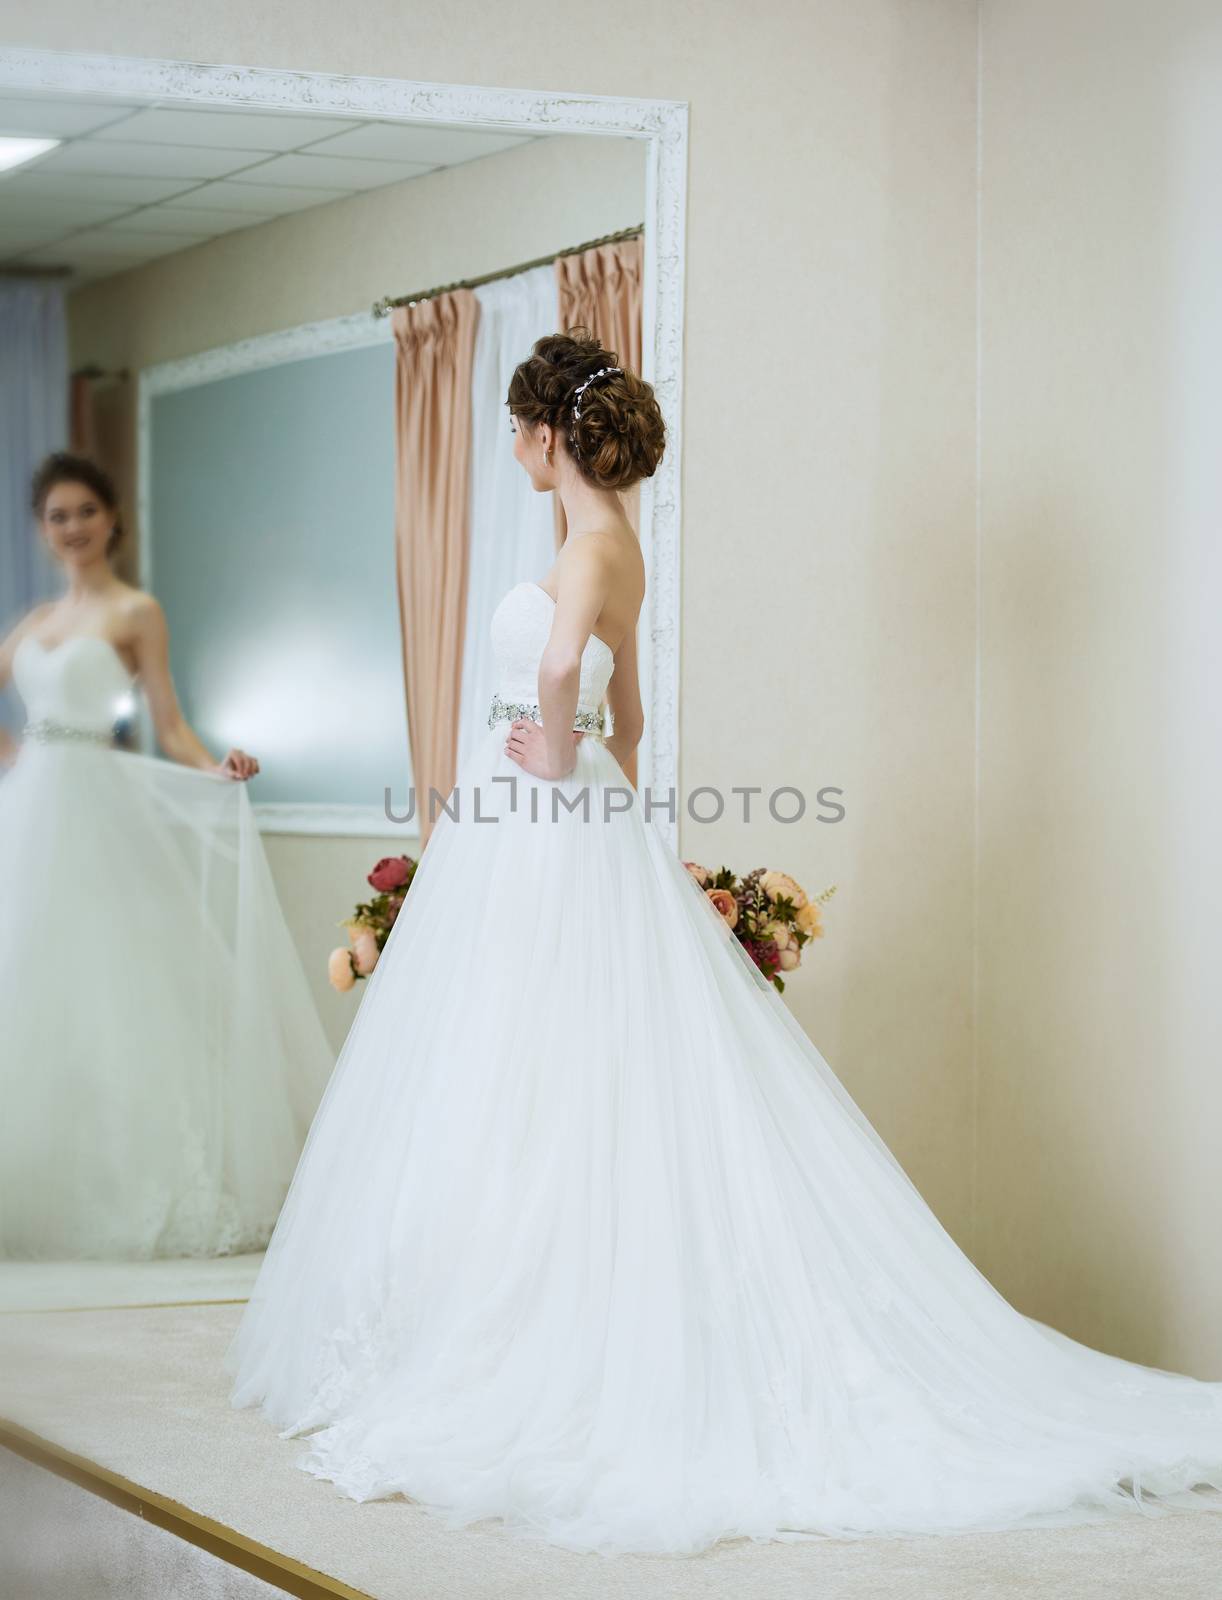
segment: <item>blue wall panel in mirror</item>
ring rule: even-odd
[[[151,586],[168,613],[175,682],[187,717],[218,756],[235,743],[257,755],[263,769],[250,788],[252,802],[380,807],[388,785],[402,804],[410,782],[394,547],[394,347],[389,339],[383,344],[304,359],[154,397],[150,411]]]

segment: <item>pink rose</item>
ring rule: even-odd
[[[734,928],[738,919],[738,905],[733,895],[728,889],[718,888],[705,891],[707,897],[726,923],[729,928]]]
[[[367,879],[368,883],[378,892],[388,892],[400,887],[409,880],[411,865],[409,858],[405,857],[379,859]]]
[[[355,986],[356,978],[350,951],[344,947],[332,951],[328,963],[328,977],[333,987],[340,992],[351,990]]]
[[[708,869],[693,861],[686,861],[682,863],[685,868],[701,888],[705,888],[711,875]]]

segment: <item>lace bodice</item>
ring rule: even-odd
[[[100,736],[109,734],[131,698],[133,679],[111,643],[98,635],[78,635],[48,647],[28,633],[18,645],[13,658],[13,680],[25,706],[28,723],[35,726],[49,724]]]
[[[495,610],[491,624],[491,638],[498,665],[497,693],[504,701],[537,701],[539,664],[550,634],[555,607],[552,597],[536,583],[522,582],[510,589]],[[602,704],[614,669],[614,654],[606,642],[591,634],[582,655],[578,712],[596,711]]]

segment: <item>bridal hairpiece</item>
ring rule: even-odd
[[[590,383],[607,374],[620,372],[624,370],[617,366],[606,366],[587,377],[579,386],[573,395],[572,422],[573,426],[569,434],[575,445],[576,426],[580,419],[580,409],[579,402],[581,396]]]

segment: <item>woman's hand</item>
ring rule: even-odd
[[[527,772],[537,777],[553,781],[563,778],[573,771],[576,764],[576,745],[585,736],[581,730],[573,730],[573,754],[571,762],[564,772],[556,772],[549,770],[546,740],[542,725],[530,718],[517,718],[511,725],[505,748],[506,753]]]
[[[247,781],[259,772],[259,764],[256,758],[237,748],[233,748],[227,754],[223,761],[213,769],[222,776],[238,781]]]

